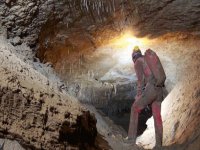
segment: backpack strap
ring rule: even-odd
[[[135,63],[138,58],[142,57],[142,54],[139,52],[135,52],[133,53],[132,54],[132,59],[134,63]]]

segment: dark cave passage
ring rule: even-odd
[[[131,108],[133,102],[130,101],[126,106],[123,105],[119,102],[113,102],[115,103],[110,102],[106,108],[103,108],[99,109],[102,113],[109,117],[115,124],[121,127],[127,132],[128,132],[130,118],[130,114]],[[146,122],[152,115],[152,113],[151,106],[149,105],[141,111],[140,116],[139,114],[138,127],[137,136],[141,135],[144,132],[147,127]],[[112,111],[110,107],[115,107],[115,111]],[[117,103],[119,104],[116,104]],[[114,105],[116,106],[113,106]]]

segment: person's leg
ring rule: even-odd
[[[156,141],[156,145],[157,147],[161,147],[162,146],[163,132],[162,118],[161,115],[161,102],[159,101],[154,101],[152,104],[152,111],[154,119],[155,133]]]
[[[138,120],[138,116],[141,110],[142,109],[138,108],[137,103],[134,103],[131,108],[131,111],[130,120],[128,134],[128,138],[132,140],[133,143],[137,142],[136,141],[137,132]]]
[[[140,98],[134,102],[134,103],[131,108],[130,122],[129,125],[128,138],[132,140],[131,141],[135,143],[136,142],[137,130],[138,122],[138,118],[139,114],[143,108],[145,108],[149,103],[150,105],[155,98],[156,100],[156,92],[154,88],[155,87],[151,87],[153,86],[149,84],[146,87],[146,88],[144,92],[141,97],[142,98]]]

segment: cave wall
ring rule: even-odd
[[[8,34],[8,38],[12,38],[16,37],[18,38],[15,38],[14,44],[18,44],[22,42],[21,39],[25,40],[23,41],[29,43],[29,45],[34,45],[39,34],[41,25],[47,20],[49,15],[53,13],[54,13],[53,8],[55,8],[55,4],[51,1],[46,1],[42,0],[38,1],[34,1],[30,0],[26,1],[18,0],[7,0],[5,1],[1,1],[0,7],[1,17],[1,22],[4,27],[6,27]],[[26,37],[26,39],[23,38]],[[65,13],[67,12],[62,12]]]
[[[104,22],[109,15],[115,10],[115,2],[112,0],[107,1],[103,0],[97,2],[93,0],[92,1],[84,0],[86,1],[78,0],[73,1],[71,0],[64,1],[64,0],[59,1],[53,0],[36,0],[38,1],[30,0],[25,1],[21,0],[4,0],[0,2],[0,22],[7,30],[8,38],[14,38],[11,42],[15,45],[24,42],[33,47],[36,46],[39,34],[43,25],[49,20],[55,24],[62,24],[68,27],[72,27],[76,21],[83,25],[88,25],[94,23]]]
[[[77,0],[73,1],[70,0],[66,1],[60,1],[48,0],[50,1],[40,0],[36,1],[30,0],[26,1],[18,0],[6,0],[0,2],[0,23],[6,28],[7,32],[8,38],[14,38],[11,42],[15,45],[26,41],[31,46],[35,47],[39,36],[37,35],[46,28],[42,26],[49,24],[53,26],[52,29],[59,24],[70,28],[77,25],[78,21],[79,26],[87,28],[95,24],[98,24],[109,20],[108,17],[115,15],[115,21],[119,24],[124,21],[123,26],[130,26],[142,36],[146,35],[157,36],[168,32],[185,31],[195,32],[195,34],[199,34],[200,22],[199,18],[200,5],[198,0],[160,0],[162,1],[155,0],[153,1],[149,0],[147,1],[141,0],[130,1],[126,0],[122,1],[116,0],[111,0],[107,1],[103,0],[97,2],[92,0],[90,1],[86,0],[86,1]],[[117,26],[115,30],[119,30],[123,28]],[[122,14],[118,13],[119,10],[124,12]],[[93,39],[92,35],[90,38]]]
[[[86,149],[102,149],[96,142],[97,135],[96,122],[94,115],[91,115],[89,111],[82,107],[76,99],[68,95],[66,91],[62,91],[49,79],[43,75],[30,64],[26,63],[14,54],[13,52],[16,47],[14,47],[5,40],[0,39],[0,77],[1,75],[0,84],[0,138],[15,140],[19,142],[24,148],[29,149],[77,149],[81,148]],[[4,148],[12,149],[12,145],[6,142]]]
[[[127,1],[127,5],[126,3],[128,9],[126,13],[127,20],[132,23],[134,29],[136,28],[138,32],[138,35],[143,36],[149,35],[155,37],[153,36],[158,36],[167,33],[172,32],[183,31],[196,32],[196,34],[199,34],[200,26],[200,1],[198,0],[136,0],[132,1]]]
[[[114,6],[110,5],[114,1],[103,1],[95,6],[95,10],[88,11],[89,5],[93,7],[93,1],[83,1],[87,3],[80,5],[80,1],[67,1],[63,2],[51,1],[36,1],[8,0],[4,1],[0,1],[0,5],[1,25],[5,27],[7,31],[1,31],[9,37],[13,46],[25,42],[34,47],[39,38],[40,48],[38,55],[42,61],[46,62],[50,61],[60,75],[68,73],[70,77],[75,73],[67,62],[75,61],[78,64],[82,64],[79,60],[83,61],[87,61],[82,54],[92,54],[101,39],[106,40],[119,33],[118,26],[114,26],[116,22],[109,18],[113,15]],[[149,35],[154,37],[169,32],[192,32],[197,35],[200,28],[199,12],[200,2],[197,0],[149,0],[136,0],[134,1],[124,1],[124,10],[125,16],[121,16],[126,21],[124,25],[129,25],[138,31],[138,35],[143,36]],[[178,79],[181,83],[176,86],[176,90],[172,91],[168,98],[168,102],[172,99],[173,107],[169,108],[167,102],[163,104],[170,113],[164,119],[166,126],[165,144],[173,144],[173,142],[180,144],[185,142],[190,143],[186,146],[191,147],[193,142],[198,145],[199,137],[199,127],[198,129],[199,112],[195,106],[199,105],[199,82],[194,82],[199,80],[198,75],[200,73],[194,74],[195,70],[199,70],[197,60],[194,65],[190,65],[182,71],[179,75],[184,74],[188,71],[188,77],[183,80],[187,80],[185,85],[182,78]],[[193,53],[187,53],[191,47],[182,47],[177,51],[172,46],[167,47],[165,55],[176,56],[174,60],[174,64],[183,64],[186,62],[177,60],[182,60],[182,52],[187,56],[185,60],[189,65],[193,58],[199,60],[198,46],[194,48]],[[90,84],[93,90],[93,85],[96,81],[94,73],[86,71],[86,78],[92,76]],[[114,91],[112,84],[102,85],[96,88],[102,87],[109,91]],[[108,97],[102,89],[98,96],[104,95],[105,100]],[[100,19],[95,20],[97,15],[100,9],[103,14],[98,17]],[[196,43],[190,42],[195,46],[200,40],[196,40]],[[189,126],[193,120],[192,128],[188,130]],[[148,135],[140,141],[144,142],[146,137],[152,137]],[[193,91],[189,91],[185,88],[190,87]],[[181,118],[178,124],[176,118]],[[63,77],[68,81],[69,77]],[[90,89],[85,88],[86,91],[90,91]],[[90,95],[90,92],[86,97],[87,99]],[[99,7],[100,5],[109,7]],[[111,31],[107,29],[112,27]],[[173,42],[169,40],[168,44]],[[101,35],[105,32],[105,36]],[[164,49],[161,46],[160,50]],[[99,72],[98,69],[94,72]],[[183,96],[189,92],[185,97]],[[105,69],[107,72],[109,69]],[[180,93],[177,95],[174,93]],[[175,118],[172,120],[169,118]]]

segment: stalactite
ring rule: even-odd
[[[92,17],[94,21],[95,20],[98,18],[100,18],[101,21],[103,21],[105,16],[114,12],[115,10],[115,0],[67,0],[63,2],[66,3],[68,8],[71,13],[69,13],[73,16],[75,16],[77,15],[73,13],[78,11],[75,10],[78,9],[87,16],[90,15],[88,16]],[[97,17],[94,17],[95,16]]]

